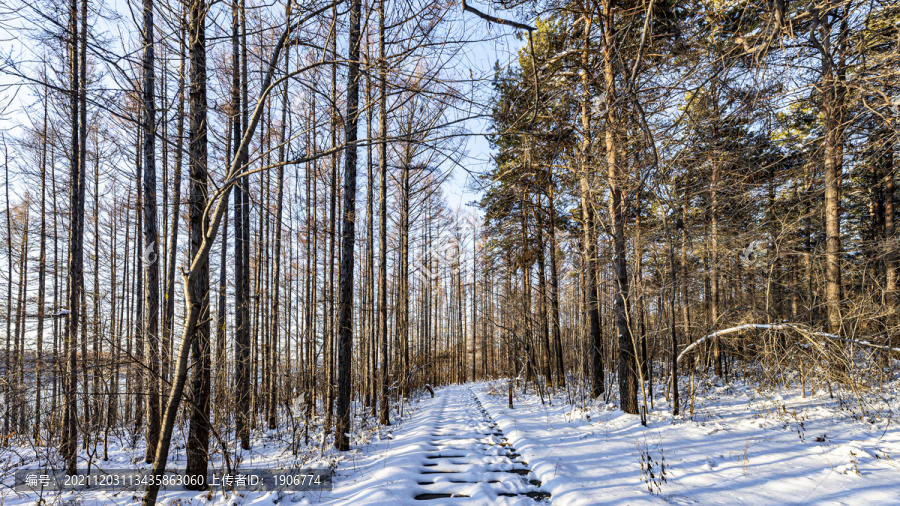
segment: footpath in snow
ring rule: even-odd
[[[507,409],[505,383],[482,383],[438,388],[434,399],[421,399],[414,414],[395,428],[391,438],[360,449],[358,460],[342,462],[335,477],[336,489],[315,499],[331,504],[535,504],[550,502],[563,505],[624,504],[900,504],[900,429],[887,417],[860,418],[823,392],[807,398],[784,395],[766,396],[748,388],[708,386],[697,399],[694,421],[673,417],[658,403],[645,428],[637,416],[627,415],[612,406],[599,403],[585,410],[555,400],[552,406],[531,395],[516,397],[515,409]]]
[[[549,500],[550,495],[541,488],[541,482],[535,478],[529,467],[529,463],[518,454],[470,388],[464,384],[438,389],[434,399],[424,398],[419,401],[416,413],[394,430],[392,437],[374,444],[369,455],[354,461],[344,461],[335,476],[335,490],[318,498],[323,502],[341,504],[508,504],[538,504]]]

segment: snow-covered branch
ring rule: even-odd
[[[795,324],[787,323],[782,323],[778,324],[746,324],[718,331],[708,335],[696,341],[684,349],[677,358],[678,362],[690,351],[709,339],[752,329],[767,330],[794,330],[802,334],[807,337],[814,336],[838,340],[878,349],[900,353],[900,348],[893,348],[888,346],[875,344],[868,341],[846,338],[833,334],[815,331]]]

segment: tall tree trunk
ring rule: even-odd
[[[14,393],[12,397],[14,413],[13,420],[16,433],[21,433],[25,430],[24,407],[26,399],[23,393],[25,388],[24,377],[25,341],[24,328],[26,312],[28,253],[29,207],[30,201],[24,200],[21,205],[20,221],[22,225],[21,246],[19,260],[19,274],[17,304],[14,335],[15,339],[15,348],[13,368],[13,381],[12,388]]]
[[[191,365],[192,373],[190,421],[186,453],[186,475],[200,477],[186,488],[204,491],[208,486],[206,482],[208,467],[210,378],[209,267],[208,254],[197,260],[206,239],[204,235],[209,227],[209,219],[205,212],[208,198],[207,183],[207,89],[205,24],[206,10],[205,0],[192,0],[188,30],[191,48],[190,116],[189,150],[190,186],[190,256],[194,261],[191,267],[194,275],[187,288],[191,304],[196,307],[190,312],[196,312],[196,324],[188,326],[190,334],[186,340],[191,343]]]
[[[387,219],[387,114],[386,93],[387,65],[385,50],[385,0],[379,0],[379,64],[380,68],[379,83],[379,236],[379,243],[378,316],[378,333],[380,344],[381,364],[379,378],[381,389],[381,400],[379,420],[382,425],[389,425],[388,369],[389,357],[387,350],[387,243],[386,223]]]
[[[175,158],[175,164],[173,176],[173,190],[171,202],[172,216],[167,254],[168,258],[166,265],[166,284],[162,343],[166,351],[162,354],[162,375],[165,380],[170,380],[173,349],[175,290],[175,270],[179,229],[183,155],[184,121],[185,89],[185,65],[186,61],[185,48],[187,43],[183,26],[180,32],[180,59],[178,85],[178,102],[176,116],[177,125],[176,129]]]
[[[556,387],[565,388],[565,376],[563,360],[562,341],[560,322],[559,289],[559,271],[557,261],[557,251],[555,205],[553,184],[552,179],[548,182],[549,190],[549,202],[550,222],[549,226],[551,279],[550,286],[551,326],[554,349],[554,366],[557,379]]]
[[[374,241],[374,178],[373,149],[372,142],[367,142],[367,189],[366,258],[367,324],[366,335],[369,343],[370,357],[370,368],[367,376],[370,386],[369,391],[371,395],[370,403],[373,418],[377,416],[378,399],[379,395],[377,385],[377,337],[375,331],[375,312]],[[369,40],[367,35],[366,103],[366,113],[367,123],[366,134],[369,139],[374,139],[372,83],[372,74],[374,67],[371,63],[371,57]]]
[[[216,343],[214,367],[214,404],[217,408],[214,413],[216,425],[221,428],[227,415],[224,408],[226,401],[226,393],[228,386],[226,356],[227,329],[227,286],[228,258],[227,254],[228,248],[228,207],[227,202],[224,208],[223,221],[226,225],[222,227],[220,253],[218,300],[216,322]],[[231,142],[226,142],[225,153],[225,159],[230,162],[232,155]],[[231,136],[233,117],[228,117],[228,131]]]
[[[540,302],[539,307],[539,313],[540,321],[539,330],[541,338],[542,352],[540,363],[547,387],[550,388],[552,384],[551,362],[553,355],[550,340],[548,322],[547,300],[546,261],[544,237],[544,221],[542,215],[543,211],[540,204],[541,198],[542,197],[538,196],[538,202],[533,211],[537,218],[537,225],[536,230],[538,253],[537,257],[539,276],[539,287],[538,287]]]
[[[245,227],[247,187],[246,177],[242,177],[238,182],[234,191],[235,261],[235,380],[236,407],[235,428],[237,436],[241,439],[241,447],[246,450],[250,448],[249,432],[250,422],[250,377],[249,362],[250,358],[249,325],[247,318],[247,302],[245,289],[248,285],[248,266],[243,265],[248,257],[244,252],[247,242],[244,237],[247,232]],[[246,127],[246,106],[243,102],[247,93],[242,93],[245,83],[246,74],[242,72],[241,44],[243,1],[233,0],[232,9],[232,112],[234,124],[232,133],[233,155],[244,169],[245,160],[241,146]]]
[[[325,322],[326,327],[325,360],[325,432],[328,433],[332,430],[334,406],[334,373],[336,332],[335,327],[335,277],[334,268],[337,237],[337,220],[338,152],[334,151],[330,157],[330,197],[328,203],[328,228],[329,238],[327,256],[326,284],[327,288]],[[337,97],[337,64],[333,62],[330,66],[331,71],[330,124],[330,147],[334,150],[337,146],[337,132],[339,120],[339,115]],[[332,30],[327,41],[331,43],[330,53],[333,61],[337,61],[337,35],[336,30]],[[337,5],[332,5],[332,23],[336,28],[338,21]]]
[[[80,118],[79,110],[81,89],[79,65],[77,0],[70,0],[70,52],[71,74],[70,106],[71,122],[70,151],[70,190],[68,254],[67,300],[69,314],[66,323],[65,337],[67,357],[67,378],[65,384],[66,409],[64,434],[60,453],[66,458],[68,475],[76,475],[77,455],[77,401],[76,397],[77,381],[77,350],[79,315],[81,306],[83,270],[83,249],[85,177],[80,152],[84,146],[79,142]]]
[[[88,5],[87,0],[83,0],[81,4],[79,54],[79,134],[79,169],[81,180],[81,213],[84,209],[86,185],[87,122],[87,101],[86,96],[87,76],[86,72],[87,50],[87,23]],[[84,382],[83,394],[84,416],[84,427],[90,427],[91,422],[90,403],[88,399],[86,334],[81,342],[82,358],[82,366]],[[80,314],[82,324],[86,323],[86,309],[83,266],[83,239],[82,242],[82,250],[81,275],[79,279],[81,295],[79,299],[83,310]],[[92,435],[87,431],[83,431],[84,448],[87,449],[89,440]],[[81,216],[81,232],[84,233],[84,217]],[[87,333],[84,324],[83,332]]]
[[[355,226],[357,154],[357,147],[359,76],[361,0],[352,0],[350,7],[349,57],[347,107],[345,137],[345,166],[343,196],[343,210],[342,251],[340,268],[339,329],[339,357],[337,403],[337,424],[335,438],[335,448],[340,451],[349,451],[350,413],[350,403],[352,344]]]
[[[669,240],[669,258],[671,278],[671,293],[669,302],[671,351],[671,361],[670,365],[671,371],[672,409],[673,416],[677,416],[680,412],[678,379],[678,345],[676,333],[676,315],[675,311],[676,293],[678,287],[677,278],[678,274],[675,258],[675,251],[673,242]],[[688,331],[685,326],[685,333]]]
[[[896,308],[897,296],[897,257],[895,233],[895,211],[894,207],[895,187],[893,172],[894,168],[894,150],[893,143],[881,147],[885,151],[884,184],[884,238],[887,252],[885,256],[885,270],[887,302]]]
[[[687,217],[689,206],[690,197],[689,188],[690,177],[688,175],[683,191],[681,207],[681,215],[679,221],[681,234],[680,241],[680,257],[679,268],[682,274],[680,277],[681,307],[682,330],[683,334],[684,344],[689,346],[693,341],[691,336],[690,321],[690,315],[687,270],[688,264],[688,246]]]
[[[132,331],[133,309],[132,302],[135,291],[133,269],[129,269],[129,264],[134,264],[133,255],[131,251],[131,223],[130,208],[128,204],[133,198],[129,187],[122,208],[122,212],[125,216],[125,229],[124,254],[123,279],[125,287],[123,300],[121,324],[124,330],[125,340],[125,355],[129,360],[129,364],[125,368],[126,373],[125,382],[125,392],[132,392],[132,369],[130,361],[132,360]],[[134,397],[128,394],[124,398],[124,421],[127,423],[131,421],[131,403]]]
[[[243,215],[241,222],[243,228],[241,238],[243,244],[241,251],[243,258],[241,264],[243,271],[241,278],[242,282],[242,326],[244,349],[244,367],[246,371],[246,378],[241,386],[246,389],[242,395],[245,415],[245,425],[241,437],[243,449],[250,449],[249,430],[252,426],[252,400],[253,392],[250,386],[252,379],[251,319],[250,308],[251,301],[250,288],[251,279],[250,248],[250,214],[251,210],[250,189],[250,175],[245,175],[239,188],[242,194],[241,211]],[[241,97],[242,134],[240,138],[248,137],[249,125],[249,84],[246,4],[245,0],[240,0],[240,39]],[[249,144],[242,144],[240,152],[242,168],[249,170]]]
[[[113,365],[109,380],[109,392],[107,412],[107,428],[112,428],[118,422],[119,382],[121,351],[120,332],[118,326],[121,320],[117,312],[118,285],[117,280],[118,238],[118,206],[114,193],[113,198],[113,210],[110,217],[110,284],[111,288],[110,299],[110,340],[112,347]]]
[[[591,104],[590,83],[588,73],[588,62],[590,51],[590,42],[591,18],[586,15],[584,19],[585,40],[581,56],[581,84],[582,88],[581,107],[581,119],[583,134],[580,152],[581,164],[579,179],[581,198],[584,264],[585,268],[584,279],[586,337],[590,347],[591,398],[598,398],[604,391],[604,375],[602,358],[603,352],[601,326],[597,290],[597,241],[594,232],[594,219],[593,200],[590,185],[589,172],[591,168]]]
[[[7,239],[7,287],[6,334],[4,356],[4,407],[3,441],[7,441],[5,435],[11,434],[12,404],[11,400],[12,392],[11,386],[12,382],[11,353],[12,327],[12,276],[13,248],[11,214],[9,191],[10,186],[8,164],[9,160],[7,144],[3,137],[4,152],[5,189]],[[74,98],[75,92],[73,87],[72,95]],[[66,452],[61,451],[65,457]],[[71,156],[75,157],[74,152]],[[73,129],[77,128],[76,124]]]
[[[135,157],[136,177],[135,181],[137,222],[135,232],[137,243],[134,272],[136,289],[134,293],[134,363],[131,368],[134,376],[134,387],[133,392],[141,392],[141,396],[134,396],[135,412],[133,429],[135,435],[140,434],[144,420],[144,387],[145,371],[144,334],[145,322],[143,311],[145,307],[144,294],[144,282],[146,270],[144,266],[143,221],[143,195],[142,188],[143,160],[141,149],[143,121],[138,131],[135,141]],[[139,114],[143,115],[142,109]]]
[[[279,334],[280,298],[279,300],[281,252],[284,174],[285,150],[288,139],[286,134],[288,102],[288,81],[285,80],[282,97],[282,110],[279,155],[279,165],[277,171],[277,182],[274,257],[273,273],[272,316],[272,342],[274,346],[278,342]],[[277,385],[276,381],[277,373],[272,363],[270,373],[268,427],[270,429],[276,429]],[[289,69],[290,51],[285,54],[285,73],[287,76]],[[290,4],[288,4],[286,17],[289,25],[291,16]]]
[[[524,319],[523,334],[524,355],[526,370],[526,381],[534,382],[534,356],[531,350],[534,337],[532,310],[531,288],[532,276],[531,271],[533,262],[529,242],[529,237],[526,216],[528,198],[523,190],[520,199],[520,205],[521,211],[519,215],[521,247],[520,258],[522,273],[522,307]]]
[[[471,353],[472,363],[472,371],[471,380],[476,382],[476,354],[477,332],[476,321],[477,299],[477,236],[475,228],[473,226],[472,263],[473,271],[472,276],[471,311],[471,337],[472,349]],[[544,325],[546,325],[546,307],[544,304],[544,313],[542,316]],[[549,344],[548,346],[548,362],[549,360]],[[548,385],[550,380],[548,371]],[[543,291],[541,296],[544,297]]]
[[[315,342],[317,313],[316,286],[318,279],[318,205],[317,201],[318,179],[318,168],[315,160],[306,166],[306,223],[306,301],[307,309],[306,330],[307,382],[307,404],[305,413],[307,422],[304,426],[304,437],[308,444],[308,428],[317,406],[317,358]],[[315,95],[312,95],[310,108],[311,124],[316,124],[316,118]],[[310,132],[308,141],[315,152],[317,148],[314,134]]]
[[[53,263],[53,311],[54,315],[53,322],[53,383],[51,392],[54,408],[60,407],[57,403],[61,389],[65,389],[65,385],[59,385],[62,374],[59,350],[59,318],[57,317],[59,309],[59,244],[57,202],[57,193],[55,164],[55,151],[51,144],[51,161],[50,168],[52,203],[53,239],[53,252],[54,256]],[[61,441],[65,438],[66,427],[64,425]],[[57,419],[55,415],[51,419],[52,423]]]
[[[720,114],[718,91],[718,70],[714,68],[714,75],[710,85],[713,104],[713,135],[712,142],[713,148],[709,162],[712,167],[709,186],[710,202],[710,217],[709,269],[710,299],[708,303],[710,308],[708,329],[711,333],[718,327],[720,301],[719,278],[719,180],[721,173],[721,154],[718,150],[719,138],[719,124]],[[711,344],[714,371],[717,376],[722,376],[722,362],[720,354],[720,345],[718,337],[714,337]]]
[[[92,429],[93,433],[98,433],[102,419],[101,410],[103,392],[101,386],[101,377],[100,370],[101,364],[100,343],[102,330],[101,326],[100,307],[102,297],[100,293],[100,266],[99,262],[100,254],[100,193],[99,186],[100,174],[99,170],[100,162],[99,157],[95,157],[93,176],[94,181],[93,202],[93,269],[92,273],[93,283],[92,300],[93,304],[92,331],[92,354],[94,362],[92,369],[92,387],[91,405],[93,425]]]
[[[618,337],[618,379],[621,409],[627,413],[638,414],[636,360],[635,343],[630,329],[628,304],[629,296],[624,219],[625,215],[622,197],[622,186],[624,178],[618,159],[618,126],[613,55],[614,33],[614,17],[611,0],[603,0],[604,25],[604,71],[607,114],[607,124],[605,129],[606,153],[610,199],[610,225],[613,235],[613,265],[616,287],[615,309],[616,313],[616,326]]]
[[[642,196],[639,191],[637,195],[636,218],[636,236],[634,240],[635,262],[635,280],[634,285],[636,293],[635,300],[635,323],[638,332],[637,339],[640,344],[641,352],[640,373],[642,382],[646,380],[648,389],[646,397],[653,401],[652,354],[648,359],[647,346],[647,340],[645,324],[645,298],[643,280],[643,267],[644,245],[642,237]]]
[[[35,393],[35,411],[33,426],[33,438],[36,444],[41,445],[41,414],[43,359],[43,343],[45,308],[46,243],[46,191],[48,131],[48,105],[49,97],[45,86],[43,126],[42,133],[41,172],[41,185],[40,242],[39,250],[38,283],[36,353],[35,374],[36,378]]]
[[[396,327],[396,342],[399,348],[399,365],[401,398],[407,397],[409,392],[408,378],[410,369],[409,358],[409,276],[410,194],[410,168],[409,163],[403,163],[400,168],[401,174],[399,185],[400,189],[399,202],[400,206],[399,227],[399,246],[398,285],[397,289],[398,305],[395,311]]]
[[[842,70],[834,68],[834,51],[830,40],[832,28],[831,22],[825,21],[823,26],[820,14],[817,10],[813,16],[813,22],[810,29],[810,38],[820,53],[822,70],[821,91],[823,95],[824,135],[823,163],[824,167],[826,239],[825,272],[825,293],[828,329],[831,334],[839,334],[841,330],[841,270],[840,205],[842,137],[840,119],[843,102],[843,92],[840,88],[841,82],[838,75]],[[816,32],[824,27],[825,37],[820,44]],[[828,18],[831,13],[827,11],[824,15]]]
[[[710,315],[709,330],[714,331],[719,323],[719,295],[718,251],[719,247],[718,240],[719,231],[718,222],[719,207],[718,188],[720,172],[720,165],[718,160],[712,160],[712,172],[710,182],[710,200],[711,204],[710,213],[710,266],[709,270],[710,282]],[[716,336],[712,342],[712,348],[714,371],[717,376],[722,376],[719,340]]]
[[[153,0],[143,0],[143,106],[144,110],[143,141],[143,229],[145,249],[144,260],[144,272],[146,312],[145,338],[148,348],[149,373],[147,383],[147,424],[145,461],[150,464],[154,456],[159,434],[160,416],[159,379],[159,334],[158,330],[159,302],[159,246],[157,222],[155,144],[156,132],[156,108],[154,92],[155,77]]]

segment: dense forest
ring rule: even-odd
[[[289,428],[288,451],[332,446],[341,453],[370,425],[390,425],[412,398],[441,385],[502,379],[510,409],[516,390],[531,390],[545,402],[589,403],[600,398],[645,421],[661,397],[673,416],[694,417],[694,388],[703,379],[751,378],[763,386],[799,385],[802,392],[866,392],[894,378],[898,348],[898,246],[894,174],[900,116],[900,4],[892,0],[728,1],[461,1],[153,0],[9,0],[0,5],[0,119],[4,190],[0,224],[0,318],[3,322],[0,447],[33,447],[72,473],[104,457],[110,433],[127,433],[157,475],[164,473],[171,454],[184,448],[187,473],[206,476],[211,462],[252,448],[260,431]],[[496,63],[482,53],[486,47],[511,47],[511,56]],[[490,151],[472,154],[472,138],[486,135]],[[155,503],[159,487],[150,485],[143,504]]]

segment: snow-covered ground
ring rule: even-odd
[[[436,497],[428,502],[468,504],[536,504],[532,496],[541,497],[541,489],[528,470],[528,466],[521,461],[483,409],[469,385],[455,385],[437,390],[435,397],[420,400],[418,413],[396,430],[392,437],[373,445],[367,456],[341,466],[334,491],[322,495],[323,502],[339,504],[413,504],[417,498]]]
[[[824,391],[805,397],[789,387],[772,394],[742,383],[722,387],[708,382],[698,387],[693,419],[686,415],[673,418],[664,400],[658,398],[645,428],[637,415],[628,415],[601,401],[578,408],[555,396],[552,403],[542,404],[538,396],[517,391],[514,410],[507,408],[506,382],[446,386],[414,401],[391,427],[360,430],[348,455],[302,448],[297,457],[286,449],[283,432],[259,433],[241,464],[261,467],[336,466],[333,491],[294,493],[273,492],[232,494],[168,493],[161,498],[163,504],[534,504],[538,502],[558,504],[837,504],[900,504],[900,431],[892,417],[899,414],[897,382],[880,395],[869,395],[864,417],[855,398],[833,399]],[[50,496],[51,502],[72,501],[85,504],[129,504],[141,495],[139,491],[114,493],[82,493]],[[100,463],[107,468],[133,467],[142,453],[117,442],[110,449],[111,461]],[[0,501],[6,505],[32,504],[38,498],[20,495],[5,487],[0,490]],[[1,450],[3,462],[14,462],[32,450]],[[183,450],[172,457],[184,459]]]

